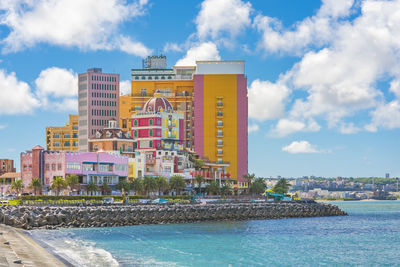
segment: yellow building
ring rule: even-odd
[[[131,118],[132,114],[131,109],[131,95],[129,94],[127,95],[121,96],[119,97],[120,105],[119,104],[120,112],[119,111],[120,116],[119,121],[119,125],[122,130],[122,131],[126,131],[130,132],[131,130]]]
[[[73,151],[78,150],[78,115],[69,115],[69,123],[62,127],[46,127],[46,144],[47,150],[62,151]]]

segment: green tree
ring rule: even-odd
[[[211,181],[206,187],[206,191],[208,194],[212,194],[217,195],[220,193],[220,189],[221,189],[218,181]]]
[[[233,188],[231,184],[229,183],[225,183],[221,188],[221,194],[225,196],[232,195],[233,191]]]
[[[101,188],[102,195],[107,195],[108,191],[109,193],[111,189],[106,180],[104,180],[102,185]]]
[[[94,191],[95,193],[98,189],[98,188],[97,184],[92,181],[91,181],[87,184],[86,189],[89,194],[89,191],[92,196]]]
[[[130,185],[126,179],[122,179],[124,180],[120,180],[116,186],[117,189],[122,191],[123,188],[125,192],[127,194],[128,194],[130,190]]]
[[[54,178],[51,185],[51,189],[56,191],[56,194],[58,197],[61,192],[63,190],[67,188],[67,184],[65,180],[62,176],[59,176]]]
[[[198,174],[195,178],[195,180],[198,185],[198,193],[201,193],[201,187],[204,182],[205,184],[205,178],[203,176],[199,175]]]
[[[260,194],[264,192],[265,192],[266,186],[265,182],[263,178],[256,178],[251,184],[250,188],[250,192],[254,194]]]
[[[37,195],[38,195],[37,192],[41,193],[40,192],[40,191],[42,188],[42,184],[40,179],[38,178],[33,178],[31,184],[30,183],[29,188],[30,188],[34,190],[34,194]]]
[[[201,159],[193,159],[193,165],[196,170],[200,170],[204,165],[204,161]]]
[[[74,174],[69,174],[71,175],[67,175],[65,180],[67,185],[70,189],[71,191],[75,190],[80,191],[80,187],[79,178],[78,176]]]
[[[161,194],[161,192],[163,192],[167,190],[169,185],[168,183],[168,179],[166,177],[162,176],[158,176],[155,178],[158,191],[158,195],[160,196]]]
[[[142,193],[144,189],[143,182],[143,178],[138,178],[134,179],[130,182],[131,186],[131,188],[135,191],[136,195],[140,194]]]
[[[281,178],[275,185],[272,189],[273,192],[280,194],[286,194],[288,191],[290,185],[286,179],[285,178]]]
[[[171,175],[169,182],[169,186],[171,190],[175,190],[177,195],[180,195],[180,191],[186,188],[186,183],[184,177],[183,177],[179,175],[173,175],[172,177]]]
[[[24,187],[23,181],[21,180],[17,180],[13,182],[12,181],[11,188],[11,189],[15,191],[18,196],[22,191],[23,191]]]
[[[157,190],[157,183],[156,178],[147,176],[143,178],[143,187],[147,196],[151,192],[155,192],[153,191]]]

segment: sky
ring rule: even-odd
[[[92,67],[100,67],[105,72],[120,73],[121,92],[129,93],[130,69],[141,67],[141,61],[145,56],[162,53],[167,56],[168,66],[194,64],[195,60],[245,60],[249,103],[249,172],[261,177],[298,177],[302,176],[347,177],[381,177],[388,173],[393,177],[400,176],[400,43],[400,0],[268,0],[214,0],[194,1],[168,0],[0,0],[0,158],[13,158],[19,170],[19,154],[37,145],[45,146],[45,126],[62,126],[68,121],[68,114],[77,114],[77,75]]]

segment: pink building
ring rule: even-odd
[[[88,138],[96,133],[96,131],[101,130],[107,126],[109,120],[113,118],[119,118],[119,74],[102,73],[102,68],[93,68],[86,71],[88,72],[78,75],[79,79],[78,107],[79,115],[79,127],[78,138],[79,151],[84,152],[88,152]]]
[[[92,152],[88,152],[84,153],[80,152],[57,151],[45,151],[41,146],[36,146],[30,151],[21,154],[21,177],[25,186],[25,191],[29,191],[29,186],[34,178],[40,178],[42,182],[45,191],[48,191],[54,178],[58,176],[65,177],[70,174],[75,174],[79,177],[79,181],[82,186],[82,194],[85,189],[86,184],[92,181],[99,185],[106,181],[112,189],[121,179],[127,179],[128,175],[128,158],[103,152],[96,153]]]

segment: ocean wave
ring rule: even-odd
[[[115,267],[119,266],[118,261],[113,257],[111,253],[103,249],[96,247],[94,242],[83,241],[73,235],[65,233],[53,231],[40,231],[32,231],[32,236],[37,240],[45,244],[50,251],[63,258],[74,266],[100,267],[105,266]]]

